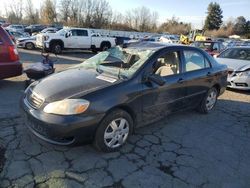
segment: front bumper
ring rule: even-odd
[[[228,88],[231,88],[243,90],[250,90],[250,77],[248,76],[241,76],[235,75],[237,76],[229,76],[227,80],[228,84],[227,85]]]
[[[36,42],[36,47],[40,49],[44,49],[49,50],[50,49],[49,42]]]
[[[25,42],[18,42],[17,40],[16,45],[18,48],[24,48],[25,46]]]
[[[27,104],[23,98],[20,103],[22,115],[24,119],[25,124],[33,134],[43,140],[52,144],[63,145],[69,145],[77,143],[86,143],[92,141],[95,135],[96,128],[104,116],[104,114],[100,114],[84,116],[82,115],[67,116],[48,114],[45,113],[41,110],[36,110],[31,107]]]

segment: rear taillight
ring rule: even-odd
[[[15,46],[9,46],[8,48],[10,60],[12,61],[16,61],[20,59],[19,58],[18,52]]]

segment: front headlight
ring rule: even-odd
[[[89,101],[82,99],[64,99],[64,100],[53,102],[46,105],[43,111],[46,113],[52,114],[65,115],[70,115],[79,114],[85,112],[89,106]]]
[[[250,76],[250,70],[249,70],[239,73],[239,76]]]

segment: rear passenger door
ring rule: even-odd
[[[187,90],[187,96],[185,100],[185,106],[189,107],[190,105],[193,106],[199,104],[202,99],[211,85],[212,79],[211,67],[210,63],[203,53],[197,50],[193,49],[194,50],[183,50],[183,52],[182,56],[184,60],[184,64],[183,69],[185,80],[185,86]]]

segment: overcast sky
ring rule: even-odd
[[[202,26],[205,20],[207,7],[211,0],[107,0],[110,4],[112,8],[118,12],[123,13],[130,9],[137,8],[135,7],[145,6],[149,8],[153,11],[158,12],[159,16],[159,23],[163,23],[166,19],[170,19],[172,16],[179,17],[180,21],[187,22],[191,22],[194,27],[198,28]],[[235,18],[239,16],[243,16],[250,21],[250,0],[213,0],[213,2],[218,2],[223,10],[223,16],[224,16],[223,20],[226,21],[231,18]],[[11,1],[16,1],[14,0],[0,0],[0,14],[3,14],[4,10],[4,5]],[[32,0],[38,9],[43,0]]]

